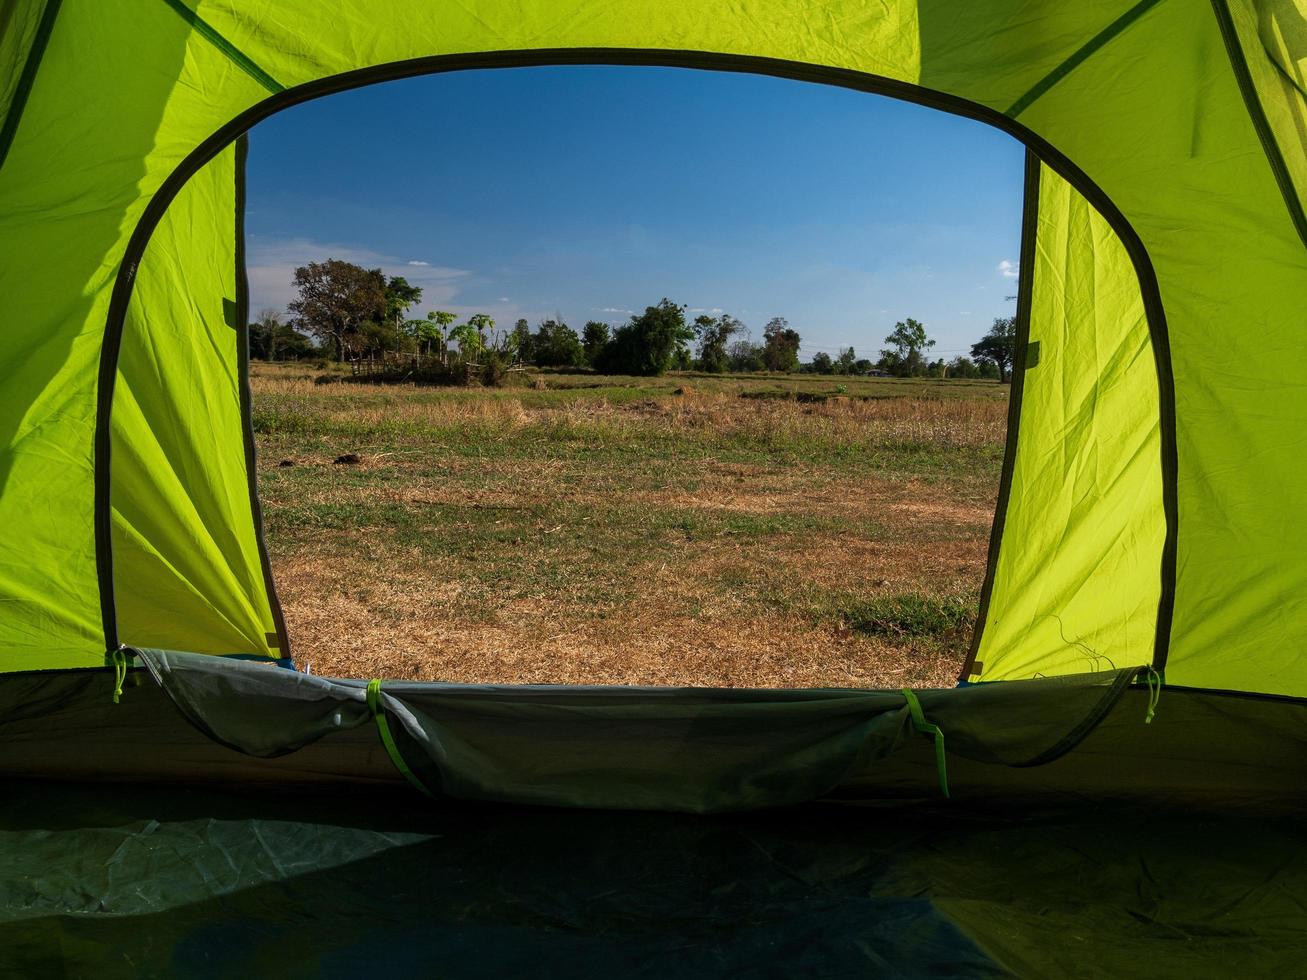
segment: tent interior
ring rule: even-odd
[[[1307,949],[1303,806],[1307,792],[1307,524],[1299,519],[1307,293],[1307,17],[1297,0],[1111,0],[1085,5],[907,0],[879,5],[742,0],[728,3],[527,0],[462,7],[413,1],[256,4],[241,0],[159,0],[126,17],[112,4],[11,0],[0,6],[0,266],[7,325],[0,377],[0,770],[8,791],[0,819],[0,960],[28,972],[332,974],[385,965],[477,976],[516,968],[694,974],[864,971],[909,975],[1293,973]],[[1017,349],[1001,495],[972,650],[958,688],[914,691],[459,686],[309,676],[295,671],[262,538],[252,459],[243,222],[244,132],[295,103],[385,79],[470,68],[571,63],[660,65],[770,74],[889,95],[991,123],[1027,146]]]

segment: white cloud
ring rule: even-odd
[[[960,311],[959,314],[961,316],[968,316],[972,315],[972,311]]]
[[[292,282],[295,269],[312,261],[321,261],[330,258],[351,262],[366,268],[380,268],[388,275],[401,275],[424,290],[419,310],[447,304],[457,296],[472,274],[470,270],[434,265],[422,260],[405,260],[367,248],[333,243],[325,243],[306,238],[280,239],[263,239],[252,236],[247,250],[247,267],[250,289],[251,309],[255,311],[268,308],[283,309],[297,296]]]
[[[997,271],[1006,278],[1017,278],[1019,274],[1019,268],[1017,264],[1009,260],[1005,259],[1000,262],[997,267]]]
[[[614,313],[633,315],[634,310],[611,307],[606,307],[604,308],[592,308],[593,312]]]
[[[721,308],[713,307],[715,308],[689,308],[686,312],[698,314],[702,313],[711,314],[720,314],[725,311]]]
[[[509,297],[503,296],[497,298],[497,302],[502,303],[509,303],[510,301]]]

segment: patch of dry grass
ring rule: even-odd
[[[960,632],[872,634],[856,627],[859,603],[909,596],[974,603],[982,575],[1005,424],[1006,401],[992,397],[834,397],[820,403],[783,397],[742,397],[750,382],[697,381],[681,395],[666,378],[651,386],[470,391],[328,384],[280,373],[255,376],[263,500],[274,567],[297,659],[319,673],[490,683],[592,683],[690,686],[881,687],[948,685],[956,678],[966,639]],[[361,455],[356,467],[330,463],[346,450]]]

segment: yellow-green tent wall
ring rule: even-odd
[[[1009,678],[1069,669],[1085,634],[1104,657],[1156,664],[1169,683],[1307,697],[1307,523],[1297,519],[1307,359],[1302,337],[1307,304],[1301,8],[1290,0],[1147,0],[1069,4],[1022,2],[680,2],[518,0],[458,6],[415,1],[253,4],[236,0],[163,0],[133,6],[50,1],[6,4],[3,156],[0,160],[0,296],[5,296],[5,341],[0,351],[0,519],[0,666],[8,670],[93,663],[152,616],[115,596],[198,588],[187,600],[205,609],[187,643],[215,652],[271,654],[272,604],[260,579],[250,506],[204,498],[236,478],[195,439],[195,483],[141,465],[132,475],[115,470],[122,459],[158,460],[167,391],[147,406],[130,380],[131,330],[155,321],[134,292],[153,276],[150,233],[166,238],[189,179],[265,113],[339,88],[426,71],[563,62],[638,63],[768,72],[907,98],[985,119],[1022,139],[1068,190],[1062,218],[1039,233],[1067,248],[1060,267],[1087,282],[1116,284],[1083,323],[1118,356],[1095,361],[1102,379],[1068,378],[1064,409],[1094,390],[1139,398],[1100,398],[1090,428],[1106,451],[1127,454],[1100,468],[1077,512],[1075,547],[1041,536],[1019,575],[995,569],[988,622],[1022,622],[995,614],[1035,601],[1010,589],[1066,579],[1039,601],[1082,626],[1054,639],[1041,624],[980,637],[986,668]],[[139,531],[151,490],[203,520],[233,523],[229,544],[198,541],[181,570],[157,528],[149,545],[166,563],[115,555],[114,513]],[[1053,299],[1054,252],[1036,263],[1030,331],[1050,356],[1026,377],[1032,397],[1059,365],[1081,364],[1083,337]],[[1019,437],[1008,500],[1015,503],[998,555],[1008,554],[1017,529],[1066,511],[1066,489],[1028,478]],[[206,262],[231,233],[231,210],[213,206],[173,251],[178,268]],[[196,367],[207,391],[240,404],[230,345]],[[215,293],[193,297],[197,341],[216,330]],[[1063,319],[1066,348],[1036,334]],[[1113,568],[1140,584],[1125,600]]]

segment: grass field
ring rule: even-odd
[[[543,373],[506,389],[460,389],[321,383],[312,367],[255,365],[253,383],[260,486],[269,549],[298,661],[321,673],[472,682],[778,686],[923,686],[953,684],[965,650],[982,576],[1005,432],[1006,388],[990,382],[675,375],[654,380]],[[358,463],[332,462],[350,452]]]

